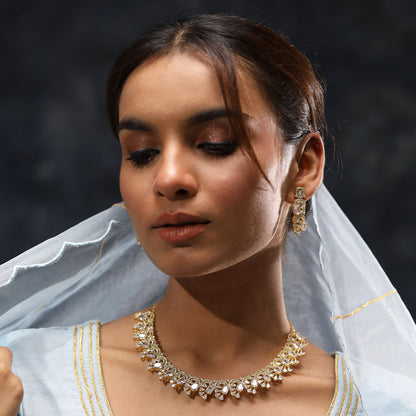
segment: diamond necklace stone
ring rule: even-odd
[[[163,354],[154,335],[155,305],[151,310],[139,312],[134,315],[136,323],[133,327],[134,333],[133,337],[136,349],[140,354],[141,359],[148,362],[147,369],[151,372],[156,374],[161,381],[178,391],[183,391],[190,396],[198,395],[205,400],[213,396],[222,401],[229,395],[237,399],[243,394],[255,395],[259,389],[268,390],[273,383],[281,382],[284,376],[293,371],[292,366],[299,364],[298,358],[306,353],[302,350],[307,344],[307,340],[295,330],[292,325],[284,346],[272,361],[262,369],[247,376],[234,379],[219,380],[205,379],[191,375],[175,367]]]

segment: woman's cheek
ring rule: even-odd
[[[144,216],[143,210],[145,209],[145,205],[146,199],[142,197],[143,192],[140,185],[144,182],[143,181],[139,181],[136,175],[130,175],[127,170],[121,170],[120,175],[120,191],[122,199],[125,205],[137,234],[140,235],[140,225]]]
[[[235,167],[232,171],[222,175],[215,180],[212,188],[216,189],[215,193],[221,205],[233,206],[237,206],[243,203],[246,203],[252,199],[258,191],[261,179],[258,174],[254,169],[247,169],[247,165],[245,162],[245,166]]]

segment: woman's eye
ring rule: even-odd
[[[126,159],[132,162],[136,167],[143,167],[152,161],[157,154],[159,154],[160,151],[157,149],[147,148],[149,149],[144,149],[132,152],[130,152],[130,156]]]
[[[204,142],[197,145],[197,148],[202,150],[207,153],[213,156],[219,156],[217,157],[227,156],[231,154],[235,151],[237,147],[237,143],[231,139],[227,141],[217,142]]]

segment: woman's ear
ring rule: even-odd
[[[294,159],[292,161],[289,174],[291,178],[291,183],[292,185],[288,191],[286,198],[286,202],[292,204],[295,198],[295,193],[296,187],[303,187],[305,191],[306,200],[312,197],[322,183],[325,160],[325,152],[322,138],[318,132],[313,132],[305,136],[300,144],[298,145]]]

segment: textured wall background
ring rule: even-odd
[[[0,155],[0,263],[119,200],[117,171],[119,160],[118,144],[111,136],[106,119],[104,98],[105,80],[111,63],[122,49],[137,38],[148,25],[185,14],[207,12],[232,12],[267,23],[287,35],[317,66],[328,84],[327,111],[328,124],[336,139],[342,162],[336,157],[328,168],[326,184],[370,246],[412,312],[416,316],[416,224],[414,210],[416,199],[415,185],[416,131],[416,32],[414,22],[416,8],[413,0],[375,0],[338,2],[319,0],[255,1],[231,0],[226,3],[222,1],[116,1],[2,0],[0,7],[1,94],[0,101],[1,150]]]

